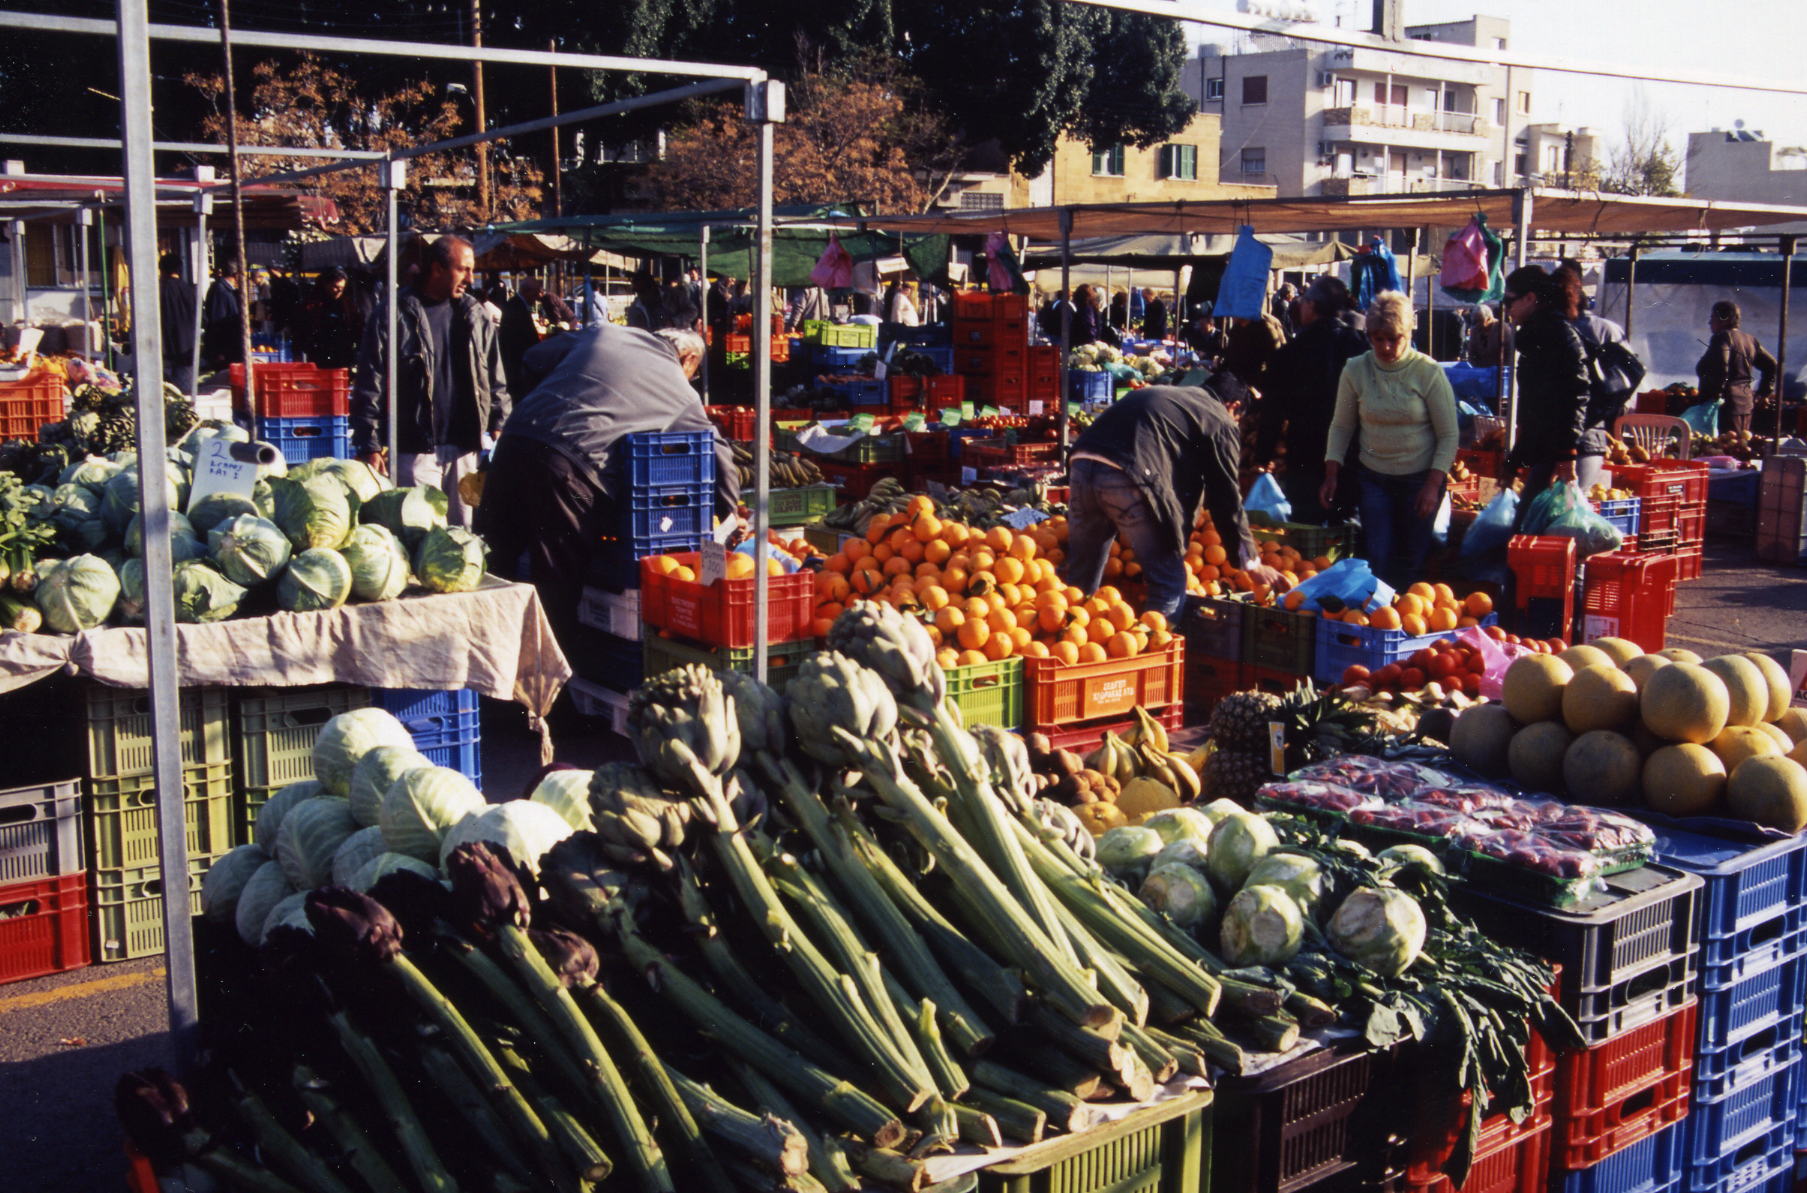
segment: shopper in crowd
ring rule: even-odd
[[[1590,397],[1585,348],[1567,316],[1569,298],[1563,282],[1533,265],[1514,270],[1505,280],[1502,315],[1513,322],[1517,356],[1517,441],[1506,459],[1502,483],[1508,483],[1521,467],[1526,472],[1517,512],[1521,524],[1535,498],[1553,483],[1574,481]]]
[[[1106,325],[1097,292],[1090,284],[1082,284],[1074,290],[1070,337],[1070,343],[1075,346],[1098,342],[1106,337]]]
[[[523,362],[525,384],[532,386],[504,425],[490,461],[477,523],[491,550],[490,567],[499,574],[536,584],[557,637],[569,644],[585,572],[600,537],[616,535],[629,485],[627,458],[615,449],[625,435],[643,432],[714,432],[691,382],[703,358],[703,338],[689,330],[669,329],[656,333],[606,323],[549,340],[529,350]],[[727,518],[738,508],[740,487],[730,447],[716,432],[715,514]]]
[[[882,304],[882,320],[886,322],[908,327],[919,325],[919,315],[914,299],[915,283],[894,277],[885,291]]]
[[[1421,578],[1432,539],[1434,519],[1443,500],[1447,475],[1454,462],[1459,436],[1454,394],[1440,364],[1411,346],[1414,317],[1409,298],[1394,290],[1377,294],[1364,320],[1371,350],[1350,360],[1342,371],[1324,453],[1324,475],[1318,502],[1327,508],[1335,502],[1344,466],[1356,469],[1366,557],[1378,576],[1400,589]],[[1359,431],[1358,458],[1348,458]]]
[[[186,393],[193,393],[194,371],[193,351],[195,343],[195,288],[181,277],[181,259],[175,254],[165,254],[160,258],[159,309],[164,380]]]
[[[516,292],[504,305],[498,331],[505,370],[511,392],[524,392],[520,371],[522,356],[552,330],[557,320],[547,317],[551,313],[545,299],[557,297],[548,294],[539,279],[529,276],[521,282]]]
[[[1184,549],[1202,499],[1231,556],[1259,583],[1279,585],[1279,572],[1262,565],[1244,513],[1238,479],[1242,443],[1236,421],[1210,388],[1156,386],[1137,390],[1109,406],[1073,445],[1070,470],[1069,543],[1062,576],[1089,596],[1100,586],[1112,541],[1121,538],[1142,566],[1147,592],[1146,608],[1176,622],[1186,597],[1187,582]]]
[[[1128,292],[1119,288],[1111,296],[1108,309],[1107,324],[1119,337],[1129,329],[1130,321]]]
[[[296,340],[303,301],[302,288],[291,271],[276,267],[271,270],[269,289],[270,316],[274,333],[278,338],[287,337],[292,341]]]
[[[630,285],[636,297],[626,311],[626,325],[646,331],[655,331],[665,326],[663,295],[659,283],[648,270],[635,270],[630,276]]]
[[[1164,297],[1149,289],[1145,289],[1141,292],[1144,297],[1143,330],[1144,338],[1151,340],[1164,340],[1168,333],[1169,309]]]
[[[1074,333],[1078,331],[1076,312],[1069,301],[1065,290],[1059,290],[1042,305],[1036,316],[1037,329],[1043,338],[1053,343],[1061,343],[1063,327],[1063,312],[1070,313]],[[1075,338],[1074,343],[1080,342]]]
[[[1237,377],[1243,384],[1260,393],[1265,393],[1267,369],[1286,338],[1283,327],[1271,313],[1265,311],[1257,318],[1232,317],[1223,352],[1223,367]]]
[[[1300,331],[1277,352],[1269,370],[1265,398],[1260,404],[1260,427],[1254,459],[1264,465],[1280,461],[1279,446],[1283,440],[1286,450],[1278,479],[1291,504],[1294,521],[1321,524],[1327,521],[1333,508],[1322,501],[1327,443],[1345,365],[1371,348],[1365,334],[1348,326],[1339,317],[1351,302],[1345,283],[1327,274],[1314,281],[1298,302]],[[1341,496],[1346,498],[1353,487],[1345,481]]]
[[[1749,435],[1755,398],[1769,398],[1773,390],[1779,367],[1776,358],[1752,336],[1741,329],[1741,310],[1735,302],[1721,300],[1712,307],[1708,325],[1712,338],[1696,366],[1700,402],[1721,401],[1726,428],[1743,436]],[[1757,384],[1753,392],[1752,373],[1757,374]]]
[[[1476,304],[1472,310],[1466,344],[1466,355],[1468,363],[1481,367],[1495,367],[1501,363],[1504,349],[1504,325],[1495,315],[1492,305],[1484,302]]]
[[[1631,400],[1636,383],[1601,357],[1606,345],[1626,345],[1626,334],[1617,323],[1589,312],[1579,265],[1565,260],[1551,276],[1562,292],[1564,316],[1581,340],[1586,359],[1593,364],[1589,370],[1590,394],[1576,463],[1576,480],[1584,492],[1590,490],[1603,474],[1605,457],[1610,449],[1613,427]]]
[[[399,485],[431,485],[447,492],[451,521],[469,527],[472,513],[459,492],[459,481],[476,469],[478,452],[505,422],[511,405],[496,323],[469,289],[474,267],[473,247],[459,236],[444,236],[430,246],[418,281],[399,292],[397,318],[398,452],[391,474]],[[386,325],[379,312],[365,330],[351,403],[352,444],[359,457],[381,471],[391,471],[385,450],[388,406],[385,390]]]
[[[1208,368],[1215,368],[1222,360],[1227,349],[1228,338],[1219,322],[1207,309],[1195,317],[1188,326],[1185,338]]]
[[[339,268],[330,268],[318,276],[298,319],[297,340],[304,358],[320,368],[336,369],[352,367],[356,362],[358,325],[354,320],[347,273]]]
[[[202,343],[203,364],[212,372],[244,360],[241,298],[236,265],[229,262],[221,268],[219,275],[210,286],[205,298]]]
[[[786,326],[788,330],[800,332],[805,321],[830,321],[832,317],[832,307],[828,293],[822,286],[812,285],[792,290],[786,310]]]
[[[1279,322],[1285,338],[1290,339],[1296,332],[1299,325],[1296,306],[1299,290],[1291,283],[1284,283],[1271,300],[1269,313]]]

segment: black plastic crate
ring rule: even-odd
[[[1241,657],[1246,665],[1302,676],[1312,676],[1316,655],[1318,619],[1313,615],[1295,612],[1276,607],[1250,605],[1243,614]]]
[[[1222,1076],[1216,1085],[1216,1137],[1227,1142],[1213,1156],[1211,1193],[1300,1193],[1329,1181],[1353,1181],[1369,1168],[1377,1171],[1387,1149],[1389,1109],[1387,1085],[1393,1053],[1345,1045],[1311,1052],[1253,1077]]]

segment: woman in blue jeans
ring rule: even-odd
[[[1366,329],[1372,351],[1348,361],[1342,374],[1326,448],[1325,477],[1320,499],[1331,502],[1356,429],[1360,430],[1358,476],[1366,558],[1377,575],[1397,589],[1421,579],[1449,471],[1460,439],[1453,393],[1440,364],[1409,346],[1414,314],[1406,295],[1391,291],[1378,294],[1367,312]]]

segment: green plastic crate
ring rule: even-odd
[[[1273,540],[1284,546],[1290,546],[1306,559],[1314,559],[1320,556],[1346,557],[1356,554],[1359,546],[1359,528],[1351,525],[1329,527],[1295,523],[1278,523],[1261,525],[1251,522],[1251,533],[1257,541]]]
[[[877,346],[877,328],[872,324],[825,324],[818,328],[815,342],[827,347],[874,350]]]
[[[964,726],[985,724],[1013,730],[1022,727],[1025,719],[1024,661],[1020,656],[1001,660],[944,668],[948,700],[959,710]]]
[[[1291,675],[1308,676],[1312,674],[1315,661],[1318,617],[1271,606],[1258,606],[1250,604],[1242,612],[1241,662],[1250,666],[1281,671]]]
[[[1206,1193],[1210,1190],[1212,1092],[1202,1089],[1140,1109],[1119,1120],[1073,1135],[1061,1136],[1027,1148],[1011,1159],[978,1171],[978,1193]]]
[[[813,485],[805,487],[769,490],[768,518],[771,526],[795,526],[814,522],[835,509],[838,503],[838,495],[833,485]],[[743,489],[742,500],[751,508],[755,495],[754,488]]]
[[[164,953],[163,889],[159,867],[150,867],[96,871],[92,876],[90,907],[93,929],[93,960],[104,963],[158,955]],[[189,901],[191,915],[200,915],[201,882],[214,857],[191,859]]]
[[[321,729],[333,716],[370,704],[369,687],[348,685],[326,685],[313,687],[256,689],[237,697],[234,721],[234,757],[241,788],[277,788],[314,777],[312,749]]]
[[[811,524],[803,527],[803,537],[811,545],[825,554],[832,555],[839,552],[845,541],[856,536],[848,531],[835,527]]]
[[[885,463],[902,462],[905,457],[905,439],[902,434],[894,433],[863,436],[848,447],[832,452],[816,451],[803,444],[795,431],[782,429],[777,432],[777,444],[780,449],[807,454],[818,459],[850,464]]]
[[[689,663],[697,663],[717,671],[730,670],[752,675],[754,668],[754,648],[730,648],[709,646],[650,633],[643,643],[644,674],[649,677]],[[768,645],[768,685],[781,691],[807,658],[818,650],[814,637],[788,643]]]
[[[149,692],[141,690],[92,685],[85,696],[88,743],[88,775],[94,778],[117,779],[148,777],[153,769]],[[222,688],[186,687],[180,691],[180,747],[184,767],[230,764],[228,694]]]
[[[136,868],[154,864],[158,861],[157,814],[159,799],[153,778],[145,777],[126,779],[89,779],[85,785],[85,834],[89,843],[90,869]],[[189,856],[214,856],[231,848],[234,843],[231,769],[226,764],[183,768],[186,837]]]

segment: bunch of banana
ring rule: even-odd
[[[1202,797],[1202,785],[1198,771],[1185,757],[1170,752],[1168,735],[1164,726],[1139,705],[1135,710],[1136,722],[1125,735],[1106,732],[1099,748],[1084,759],[1085,765],[1125,785],[1136,778],[1153,779],[1170,789],[1183,804]]]
[[[896,478],[886,477],[875,483],[867,497],[857,502],[840,506],[823,517],[822,525],[855,533],[863,534],[874,516],[881,514],[894,514],[904,511],[912,495]]]
[[[825,483],[825,478],[814,460],[794,452],[774,451],[769,453],[771,488],[796,488]],[[734,440],[731,444],[735,464],[744,488],[751,488],[755,469],[755,461],[749,445]]]

